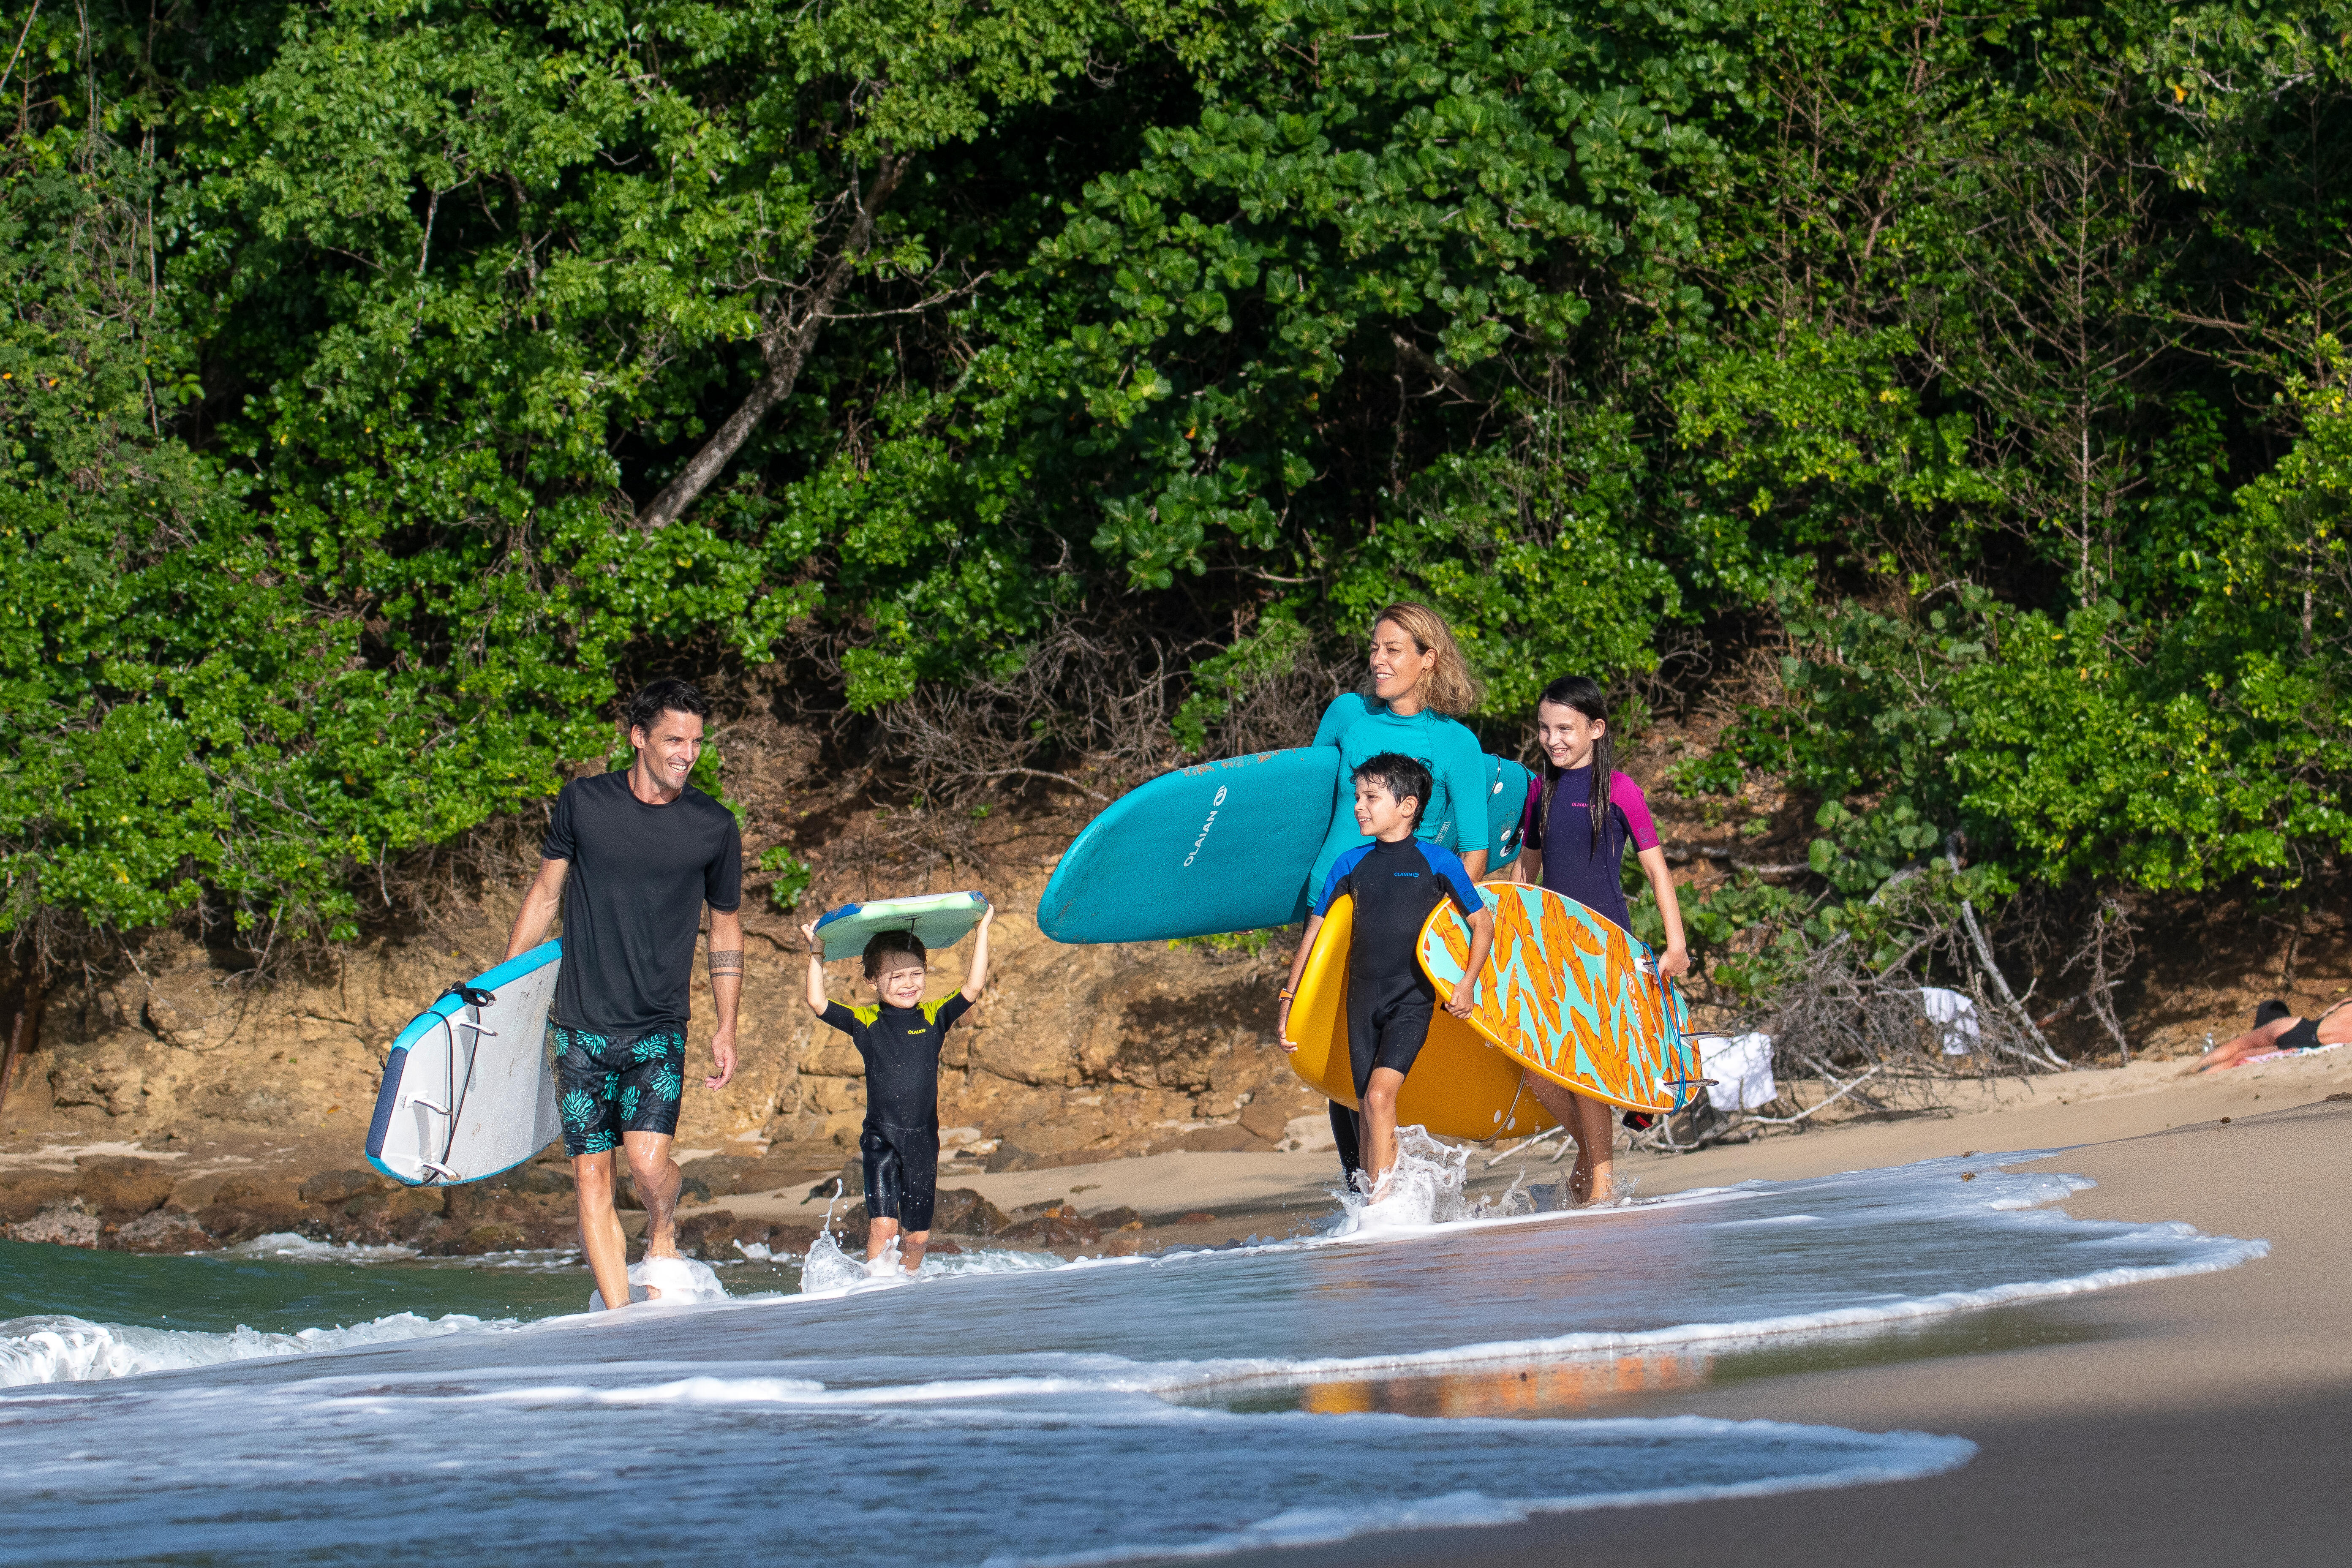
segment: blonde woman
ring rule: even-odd
[[[1366,677],[1357,690],[1336,698],[1324,713],[1312,744],[1337,746],[1340,752],[1331,825],[1308,879],[1310,897],[1320,893],[1339,856],[1371,840],[1357,827],[1352,809],[1354,771],[1373,756],[1392,752],[1412,758],[1431,772],[1433,795],[1423,805],[1414,836],[1455,852],[1475,879],[1484,875],[1490,848],[1486,801],[1488,779],[1484,750],[1476,736],[1454,717],[1474,710],[1484,695],[1442,616],[1418,603],[1398,603],[1382,609],[1372,628]]]
[[[1313,744],[1336,746],[1340,752],[1331,824],[1308,880],[1310,918],[1319,918],[1334,865],[1345,852],[1373,841],[1359,826],[1354,806],[1357,771],[1374,757],[1397,753],[1425,767],[1432,781],[1428,798],[1421,804],[1412,836],[1454,852],[1473,884],[1485,874],[1490,848],[1486,797],[1488,784],[1487,763],[1477,737],[1454,716],[1475,710],[1484,694],[1443,618],[1423,605],[1398,602],[1382,610],[1373,625],[1366,676],[1360,688],[1333,700],[1321,720]],[[1361,1165],[1357,1115],[1335,1101],[1330,1106],[1332,1131],[1348,1178],[1354,1182]],[[1286,1029],[1287,988],[1277,1010],[1277,1036]]]

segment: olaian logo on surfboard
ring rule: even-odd
[[[1183,868],[1191,868],[1213,826],[1220,809],[1227,797],[1228,786],[1220,786],[1212,801],[1212,808],[1182,864]]]

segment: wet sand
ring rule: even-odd
[[[2230,1116],[2233,1120],[2352,1089],[2352,1048],[2190,1078],[2181,1076],[2188,1063],[2178,1059],[1969,1087],[1955,1097],[1953,1114],[1857,1120],[1685,1154],[1621,1154],[1616,1168],[1642,1197],[1753,1180],[1790,1180],[1959,1154],[2068,1147],[2131,1138]],[[950,1160],[940,1166],[941,1187],[971,1187],[1008,1213],[1030,1205],[1064,1199],[1084,1212],[1127,1206],[1146,1215],[1154,1239],[1182,1245],[1285,1234],[1328,1222],[1339,1178],[1335,1154],[1328,1150],[1293,1152],[1162,1154],[1038,1171],[987,1173],[975,1163]],[[1468,1191],[1497,1193],[1523,1170],[1528,1182],[1559,1183],[1570,1168],[1557,1138],[1523,1156],[1479,1150],[1470,1157]],[[827,1206],[803,1184],[777,1193],[721,1197],[715,1203],[739,1215],[815,1226]],[[1184,1225],[1181,1217],[1196,1212],[1214,1217]]]
[[[1594,1415],[1698,1415],[1959,1434],[1980,1446],[1969,1465],[1932,1479],[1765,1498],[1551,1515],[1505,1527],[1393,1534],[1247,1558],[1268,1568],[1554,1563],[1927,1564],[2337,1564],[2352,1554],[2352,1100],[2315,1103],[2197,1122],[2073,1150],[2040,1163],[2099,1183],[2063,1205],[2082,1217],[2186,1221],[2208,1232],[2269,1238],[2271,1256],[2225,1273],[2136,1285],[2026,1307],[1963,1314],[1934,1331],[1791,1346],[1770,1357],[1724,1357],[1698,1387],[1627,1392]],[[1822,1138],[1860,1150],[1859,1136]]]

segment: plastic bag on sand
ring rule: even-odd
[[[1768,1034],[1753,1033],[1733,1037],[1713,1035],[1697,1037],[1703,1076],[1713,1080],[1706,1091],[1711,1107],[1722,1112],[1761,1109],[1780,1095],[1772,1072],[1772,1039]]]
[[[681,1258],[659,1258],[644,1260],[628,1268],[631,1301],[635,1302],[649,1300],[648,1287],[660,1290],[659,1301],[667,1304],[723,1300],[728,1296],[712,1270],[703,1263]],[[592,1291],[589,1310],[604,1310],[605,1304],[600,1291]]]

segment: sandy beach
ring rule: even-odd
[[[2051,1302],[1963,1313],[1931,1326],[1717,1355],[1702,1383],[1643,1368],[1556,1413],[1617,1415],[1695,1415],[1962,1435],[1979,1446],[1975,1460],[1943,1478],[1826,1492],[1544,1516],[1514,1526],[1381,1535],[1252,1557],[1265,1568],[1549,1563],[2007,1564],[2342,1563],[2352,1552],[2352,1221],[2337,1197],[2352,1184],[2352,1051],[2333,1051],[2190,1079],[2181,1059],[1990,1085],[1941,1115],[1867,1121],[1685,1154],[1621,1156],[1619,1169],[1646,1196],[1755,1180],[1788,1180],[1980,1152],[2064,1150],[2034,1164],[2097,1183],[2063,1205],[2079,1217],[2185,1222],[2209,1233],[2268,1239],[2269,1258],[2221,1274],[2121,1287]],[[1060,1197],[1085,1211],[1124,1205],[1151,1215],[1154,1240],[1188,1245],[1288,1233],[1328,1217],[1337,1173],[1330,1153],[1160,1155],[1053,1171],[949,1175],[1008,1210]],[[1519,1161],[1472,1159],[1470,1189],[1493,1192],[1512,1180]],[[1527,1163],[1533,1180],[1558,1180],[1548,1146]],[[814,1216],[824,1205],[778,1194],[775,1209]],[[1179,1208],[1213,1216],[1177,1224]]]
[[[1621,1173],[1644,1195],[1937,1161],[1882,1188],[1875,1175],[1846,1190],[1924,1192],[1926,1215],[1975,1210],[1994,1184],[1953,1188],[1951,1204],[1920,1184],[1997,1177],[1996,1168],[2074,1173],[2097,1184],[2062,1201],[2081,1218],[2187,1224],[2210,1235],[2264,1239],[2267,1255],[2225,1271],[2150,1282],[1850,1328],[1506,1360],[1471,1356],[1307,1378],[1278,1406],[1331,1415],[1706,1417],[1824,1428],[1803,1438],[1738,1434],[1739,1443],[1812,1442],[1853,1434],[1927,1434],[1942,1447],[1931,1479],[1719,1500],[1538,1515],[1507,1526],[1399,1531],[1253,1555],[1271,1568],[1398,1563],[2167,1563],[2339,1562],[2352,1461],[2352,1231],[2332,1201],[2352,1169],[2352,1052],[2333,1052],[2193,1079],[2179,1060],[1984,1086],[1940,1113],[1874,1118],[1691,1153],[1621,1157]],[[1329,1151],[1178,1152],[1058,1169],[991,1173],[964,1158],[942,1173],[1017,1218],[1052,1204],[1101,1217],[1098,1240],[1053,1237],[1061,1254],[1216,1246],[1328,1226],[1338,1170]],[[1579,1233],[1568,1273],[1501,1271],[1503,1295],[1538,1302],[1546,1334],[1601,1325],[1617,1284],[1705,1322],[1753,1321],[1742,1300],[1763,1289],[1804,1299],[1812,1268],[1838,1267],[1820,1247],[1747,1247],[1731,1270],[1692,1276],[1689,1253],[1655,1250],[1668,1210],[1635,1206],[1547,1218]],[[1456,1344],[1493,1344],[1489,1324],[1512,1316],[1478,1263],[1430,1270],[1418,1238],[1400,1238],[1375,1259],[1409,1267],[1350,1304],[1375,1319],[1314,1316],[1288,1353],[1344,1356],[1400,1304],[1421,1321],[1467,1309]],[[1360,1429],[1318,1421],[1334,1477],[1363,1467],[1372,1433],[1431,1498],[1478,1489],[1494,1461],[1413,1419]],[[2072,1279],[2176,1242],[2093,1242],[2070,1263],[2053,1262],[2032,1215],[1977,1226],[1980,1280]],[[1075,1270],[1040,1299],[1066,1316],[1024,1319],[1000,1352],[1054,1356],[1094,1332],[1084,1304],[1124,1270]],[[1176,1265],[1170,1279],[1194,1291],[1316,1265],[1312,1247]],[[1473,1192],[1560,1179],[1553,1143],[1470,1155]],[[810,1174],[688,1210],[765,1212],[800,1226],[823,1214]],[[1549,1479],[1630,1437],[1580,1435],[1511,1480],[1507,1496],[1542,1497]],[[287,1173],[346,1152],[294,1142],[264,1150],[189,1149],[172,1166],[255,1160]],[[1149,1326],[1125,1352],[1149,1359],[1201,1325],[1230,1321],[1213,1307]],[[513,1310],[496,1270],[406,1276]],[[1015,1511],[1065,1506],[1067,1458],[1039,1453],[1036,1472],[1052,1479]],[[1609,1491],[1691,1478],[1657,1473],[1656,1428],[1641,1427],[1644,1454]],[[537,1310],[573,1304],[576,1275],[523,1276]],[[67,1149],[8,1154],[0,1180],[30,1180]],[[1249,1502],[1255,1519],[1318,1502],[1283,1485]],[[1274,1294],[1232,1298],[1295,1307],[1308,1298],[1279,1280]],[[67,1248],[19,1247],[19,1266],[65,1261]],[[942,1312],[990,1300],[986,1283],[939,1301]],[[788,1332],[761,1363],[812,1353]],[[337,1284],[371,1293],[336,1321],[379,1311],[364,1279]],[[1899,1218],[1874,1244],[1903,1250],[1910,1221]],[[416,1345],[384,1354],[427,1364],[442,1352]],[[751,1313],[730,1321],[744,1331],[785,1325]],[[745,1497],[763,1496],[772,1479],[744,1472]],[[144,1503],[109,1517],[135,1534]],[[984,1310],[965,1330],[1002,1332]],[[190,1471],[191,1498],[215,1483]]]
[[[1391,1534],[1250,1558],[1269,1567],[1553,1563],[2003,1564],[2342,1563],[2352,1510],[2352,1224],[2339,1199],[2352,1175],[2352,1099],[2308,1102],[2211,1117],[2072,1149],[2039,1163],[2098,1183],[2063,1205],[2080,1217],[2185,1221],[2209,1232],[2268,1238],[2270,1257],[2224,1273],[2128,1286],[2030,1306],[1968,1313],[1928,1329],[1719,1356],[1702,1386],[1645,1391],[1637,1385],[1590,1414],[1705,1415],[1958,1434],[1979,1445],[1975,1460],[1940,1478],[1833,1491],[1545,1516],[1499,1528]],[[2129,1110],[2140,1117],[2195,1102],[2159,1090]],[[2189,1089],[2250,1100],[2261,1079]],[[1874,1147],[1863,1129],[1818,1141],[1859,1153]],[[2293,1100],[2274,1079],[2263,1094]]]
[[[2097,1183],[2063,1205],[2078,1217],[2185,1222],[2209,1233],[2268,1239],[2270,1257],[2221,1274],[2137,1284],[2048,1302],[1964,1313],[1916,1331],[1877,1332],[1717,1355],[1701,1383],[1642,1368],[1557,1413],[1618,1415],[1693,1415],[1961,1435],[1979,1446],[1972,1463],[1936,1479],[1787,1496],[1540,1516],[1518,1526],[1387,1534],[1249,1557],[1264,1568],[1553,1563],[1953,1564],[2339,1564],[2352,1555],[2352,1223],[2338,1198],[2352,1180],[2352,1052],[2335,1052],[2185,1079],[2180,1060],[2001,1085],[1948,1116],[1868,1121],[1684,1155],[1624,1158],[1619,1168],[1650,1195],[1756,1179],[1785,1180],[1981,1151],[2064,1150],[2032,1164]],[[1185,1242],[1278,1233],[1328,1213],[1329,1154],[1177,1155],[968,1180],[1006,1208],[1063,1195],[1085,1209],[1118,1204],[1163,1214],[1173,1193],[1215,1219],[1152,1226],[1159,1237]],[[1472,1188],[1492,1190],[1510,1180],[1512,1161],[1482,1173],[1474,1159]]]
[[[1804,1131],[1675,1154],[1622,1154],[1617,1170],[1643,1197],[1755,1180],[1783,1181],[1959,1154],[2067,1148],[2131,1139],[2230,1117],[2233,1122],[2352,1089],[2352,1048],[2263,1063],[2202,1077],[2183,1077],[2189,1062],[2177,1059],[1967,1087],[1954,1097],[1950,1113],[1851,1120]],[[987,1173],[973,1163],[943,1163],[940,1185],[972,1188],[1007,1213],[1059,1199],[1086,1213],[1123,1206],[1146,1215],[1154,1239],[1181,1244],[1283,1235],[1328,1220],[1339,1175],[1333,1153],[1323,1151],[1269,1153],[1168,1153],[1039,1171]],[[1530,1182],[1559,1182],[1568,1167],[1556,1138],[1520,1159],[1505,1151],[1473,1152],[1467,1190],[1498,1192],[1523,1170]],[[727,1196],[715,1203],[737,1214],[816,1225],[828,1205],[802,1187],[768,1194]],[[1213,1217],[1184,1224],[1183,1215],[1204,1213]],[[2151,1212],[2149,1218],[2190,1218]]]

